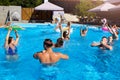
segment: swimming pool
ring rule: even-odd
[[[3,45],[5,37],[8,31],[4,29],[0,29],[0,76],[0,80],[120,80],[120,63],[119,65],[120,59],[120,40],[114,42],[113,51],[105,50],[103,51],[99,49],[94,47],[90,47],[90,44],[94,41],[100,41],[102,36],[109,36],[110,34],[99,29],[100,28],[96,28],[93,26],[89,26],[89,30],[86,37],[80,37],[80,35],[79,31],[81,26],[85,26],[86,25],[74,24],[72,25],[73,31],[71,34],[70,40],[64,42],[64,46],[61,48],[52,49],[56,52],[61,52],[69,55],[69,60],[60,60],[59,62],[52,66],[48,66],[46,67],[39,63],[39,61],[34,59],[33,56],[35,52],[43,50],[43,43],[44,39],[49,38],[53,40],[53,42],[56,42],[56,39],[60,37],[60,33],[56,32],[53,30],[55,26],[56,25],[48,24],[30,24],[17,23],[17,24],[26,28],[25,30],[18,31],[18,32],[20,36],[20,40],[18,45],[18,49],[19,59],[16,61],[6,61],[5,56]],[[12,31],[11,35],[15,37]],[[65,26],[65,25],[66,24],[62,25]]]

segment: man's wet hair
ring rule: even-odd
[[[62,38],[58,38],[57,40],[57,44],[56,42],[55,47],[59,47],[63,46],[63,42],[64,43]]]
[[[53,46],[53,43],[51,39],[45,39],[43,44],[45,49],[48,48],[49,48]]]

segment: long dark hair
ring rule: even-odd
[[[63,37],[66,38],[68,37],[68,35],[67,31],[64,31],[63,33]]]
[[[8,40],[8,44],[10,44],[13,38],[14,37],[9,37]]]

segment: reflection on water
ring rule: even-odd
[[[48,66],[44,65],[41,65],[41,66],[38,71],[39,71],[39,79],[37,80],[57,80],[57,75],[59,71],[58,67],[55,65]]]
[[[0,80],[17,80],[16,75],[20,74],[19,73],[18,65],[19,67],[19,61],[9,61],[3,60],[5,61],[0,61],[0,69],[1,67],[0,72]]]
[[[108,64],[111,60],[111,55],[110,55],[108,50],[104,50],[98,49],[100,50],[97,50],[96,56],[97,58],[96,59],[95,66],[98,71],[98,72],[102,73],[107,72],[109,64]]]

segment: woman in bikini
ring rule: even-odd
[[[10,34],[12,30],[12,28],[9,28],[8,32],[6,37],[4,46],[6,51],[6,56],[7,60],[16,60],[18,58],[17,51],[17,47],[16,47],[18,43],[19,39],[19,37],[17,31],[14,31],[16,35],[16,40],[14,40],[14,38],[10,36]]]

